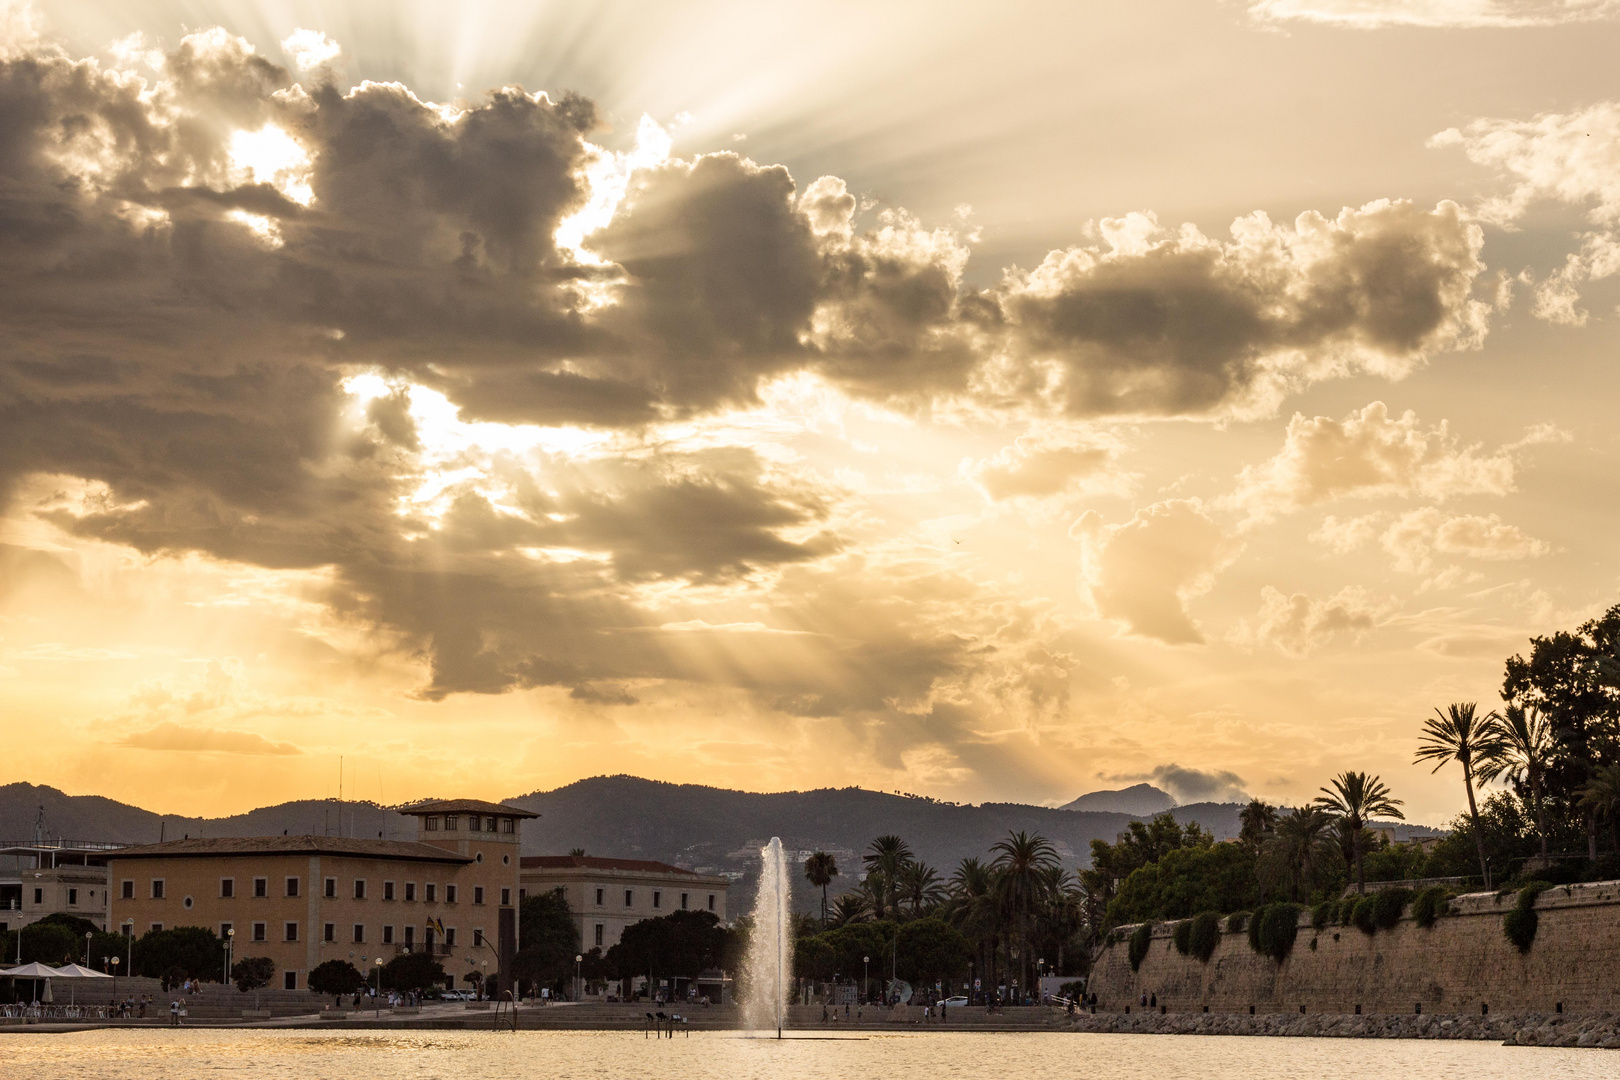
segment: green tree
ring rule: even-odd
[[[872,910],[867,897],[860,893],[847,893],[835,899],[830,915],[830,925],[834,928],[857,922],[866,921],[872,919]]]
[[[996,856],[992,864],[998,873],[997,884],[1002,901],[1016,916],[1018,945],[1017,968],[1020,988],[1026,989],[1030,986],[1028,975],[1031,958],[1029,954],[1029,917],[1044,896],[1046,869],[1057,862],[1056,851],[1045,837],[1017,830],[991,847]]]
[[[897,908],[897,892],[902,869],[915,858],[909,846],[900,836],[887,834],[873,839],[863,860],[869,879],[875,874],[877,878],[875,891],[871,898],[876,916],[880,919]]]
[[[1292,900],[1310,899],[1318,858],[1330,847],[1333,819],[1319,806],[1298,807],[1277,821],[1273,843],[1278,853],[1290,869],[1293,885]]]
[[[913,860],[901,868],[897,898],[911,904],[911,913],[914,918],[921,916],[925,909],[931,909],[944,899],[945,889],[934,869],[919,861]]]
[[[366,978],[353,964],[345,960],[333,959],[325,961],[310,971],[307,982],[310,992],[326,995],[345,995],[355,993],[365,984]],[[384,966],[383,982],[391,988],[400,988],[388,981],[388,967]]]
[[[1596,769],[1591,778],[1581,790],[1579,805],[1592,812],[1594,819],[1598,821],[1607,821],[1610,825],[1615,852],[1620,855],[1620,764],[1609,764]]]
[[[580,936],[565,895],[559,889],[524,897],[519,910],[519,951],[514,958],[513,976],[526,983],[560,988],[573,978],[575,967],[574,957],[580,954]]]
[[[833,878],[838,875],[839,870],[833,855],[824,851],[816,851],[805,860],[805,874],[812,886],[820,889],[822,894],[821,905],[821,920],[823,929],[827,927],[828,913],[828,896],[827,891]]]
[[[971,949],[965,937],[942,919],[930,917],[912,920],[898,927],[895,944],[896,970],[899,977],[917,985],[928,986],[937,981],[949,986],[967,970]]]
[[[1503,773],[1509,780],[1527,790],[1530,795],[1542,857],[1548,856],[1548,834],[1543,786],[1543,780],[1554,749],[1551,726],[1545,715],[1534,705],[1509,704],[1499,716],[1500,741],[1492,765]]]
[[[18,957],[18,936],[21,935],[21,955],[23,963],[38,962],[54,967],[76,959],[83,944],[83,937],[77,937],[67,926],[42,920],[5,934],[2,962],[9,963]]]
[[[1368,820],[1380,816],[1405,820],[1399,808],[1401,800],[1394,799],[1379,777],[1362,772],[1348,771],[1331,780],[1332,787],[1320,788],[1323,794],[1317,798],[1316,804],[1342,818],[1351,831],[1358,892],[1365,893],[1365,880],[1362,857],[1363,831]]]
[[[1278,817],[1277,808],[1257,798],[1250,801],[1240,813],[1240,829],[1239,840],[1257,854],[1263,845],[1271,836],[1276,828]]]
[[[1435,762],[1433,772],[1453,761],[1461,765],[1471,820],[1478,838],[1478,811],[1474,788],[1475,777],[1487,783],[1501,772],[1500,762],[1505,746],[1500,732],[1498,716],[1493,712],[1481,717],[1477,716],[1475,703],[1452,703],[1443,713],[1436,707],[1434,716],[1425,720],[1416,763]],[[1482,840],[1477,850],[1481,875],[1486,888],[1490,888],[1490,875]]]
[[[665,917],[642,920],[624,929],[620,941],[607,952],[607,960],[624,976],[647,975],[650,980],[673,977],[696,978],[704,968],[724,966],[730,934],[714,914],[706,911],[676,911]]]
[[[224,956],[222,940],[211,930],[199,927],[178,927],[170,929],[149,931],[134,943],[134,969],[148,977],[165,976],[219,981]]]
[[[1221,844],[1207,847],[1179,848],[1131,873],[1108,908],[1109,925],[1188,918],[1205,910],[1228,912],[1253,908],[1258,895],[1254,858],[1241,845]]]
[[[269,986],[276,972],[275,962],[270,957],[246,957],[232,964],[230,973],[232,979],[240,992],[244,993]]]
[[[443,967],[426,952],[414,952],[397,955],[383,966],[379,976],[384,990],[416,991],[427,991],[436,986],[447,984],[448,978]],[[360,985],[364,984],[364,977],[360,976]]]

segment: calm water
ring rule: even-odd
[[[124,1031],[58,1035],[0,1034],[0,1077],[33,1080],[189,1080],[194,1077],[281,1080],[464,1080],[470,1077],[548,1080],[673,1076],[688,1080],[847,1080],[855,1076],[954,1078],[973,1077],[1105,1078],[1109,1080],[1223,1080],[1254,1077],[1299,1078],[1303,1080],[1405,1080],[1412,1077],[1505,1080],[1615,1077],[1620,1051],[1514,1048],[1485,1043],[1384,1040],[1153,1036],[1053,1033],[895,1033],[856,1039],[753,1040],[730,1034],[698,1033],[672,1040],[645,1040],[639,1033],[565,1032],[496,1033],[260,1031]]]

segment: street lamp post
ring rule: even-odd
[[[1043,985],[1041,980],[1044,969],[1044,958],[1038,958],[1037,963],[1037,979],[1035,997],[1035,1002],[1038,1006],[1043,1003],[1044,996]]]
[[[576,964],[576,991],[574,997],[576,1004],[582,1000],[582,984],[581,979],[583,954],[576,954],[575,960]]]
[[[90,952],[91,946],[92,932],[86,932],[84,936],[86,941],[84,967],[90,967],[92,963]]]
[[[372,960],[376,977],[376,994],[374,998],[374,1017],[380,1018],[380,1002],[381,998],[380,981],[380,975],[382,963],[382,957],[379,955]]]
[[[110,959],[114,981],[113,986],[113,995],[116,1000],[117,996],[116,991],[116,981],[119,963],[121,958],[114,955]]]
[[[870,956],[863,956],[863,963],[864,967],[863,976],[863,1001],[869,1001],[869,972]]]
[[[234,951],[234,940],[235,930],[233,926],[226,930],[226,938],[224,943],[225,957],[225,970],[222,982],[229,984]]]

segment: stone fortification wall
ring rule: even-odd
[[[1280,963],[1250,950],[1246,933],[1224,934],[1208,964],[1174,950],[1172,922],[1155,926],[1151,947],[1136,973],[1130,969],[1128,939],[1133,927],[1121,928],[1118,943],[1102,949],[1088,988],[1098,996],[1098,1011],[1139,1011],[1140,994],[1153,994],[1169,1012],[1253,1013],[1382,1013],[1515,1014],[1599,1013],[1620,1011],[1620,881],[1553,887],[1537,898],[1538,931],[1531,949],[1523,954],[1503,935],[1503,916],[1514,906],[1516,895],[1472,894],[1454,899],[1450,913],[1425,930],[1407,915],[1391,930],[1368,935],[1353,926],[1332,925],[1313,931],[1308,910],[1301,915],[1298,936],[1290,956]]]

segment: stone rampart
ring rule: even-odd
[[[1503,935],[1503,916],[1516,904],[1516,894],[1470,894],[1453,899],[1450,912],[1427,929],[1416,925],[1408,912],[1394,928],[1369,935],[1353,926],[1330,925],[1319,931],[1312,929],[1309,911],[1303,912],[1292,953],[1280,963],[1250,950],[1246,933],[1224,934],[1207,964],[1174,949],[1172,921],[1155,926],[1151,946],[1138,971],[1130,970],[1128,940],[1133,927],[1120,928],[1117,944],[1103,948],[1089,984],[1101,1012],[1139,1011],[1141,994],[1153,995],[1169,1013],[1346,1014],[1444,1013],[1453,1015],[1611,1013],[1620,1010],[1620,881],[1552,887],[1537,898],[1538,933],[1525,954]]]

